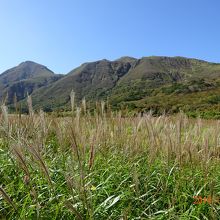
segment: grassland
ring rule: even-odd
[[[220,122],[216,120],[189,119],[185,114],[179,114],[174,117],[163,115],[159,117],[153,117],[151,113],[135,117],[123,116],[120,111],[114,112],[102,102],[92,115],[87,109],[85,100],[80,108],[74,105],[74,98],[72,93],[72,112],[70,117],[57,117],[40,112],[34,112],[31,106],[31,101],[29,97],[29,115],[24,116],[19,114],[8,115],[6,106],[1,106],[0,138],[0,219],[118,219],[220,219],[220,208],[218,199],[220,195]],[[199,204],[194,204],[194,196],[210,198],[209,202],[204,201]]]

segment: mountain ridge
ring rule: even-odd
[[[94,103],[99,100],[108,100],[114,108],[126,108],[146,111],[152,109],[159,114],[164,111],[171,112],[176,112],[180,110],[186,110],[186,105],[189,111],[206,110],[210,107],[219,110],[219,102],[215,101],[211,104],[210,100],[206,100],[203,93],[206,93],[207,97],[217,96],[220,86],[220,64],[193,58],[158,56],[143,57],[138,59],[126,56],[112,61],[105,59],[84,63],[64,75],[57,75],[46,67],[42,65],[29,61],[23,62],[16,67],[10,69],[0,75],[0,85],[4,85],[4,75],[10,79],[6,90],[10,96],[7,104],[12,104],[12,100],[13,92],[19,92],[18,82],[23,84],[23,91],[18,100],[24,103],[26,97],[25,92],[29,92],[32,96],[33,100],[33,104],[36,109],[43,108],[49,110],[68,109],[70,100],[69,95],[72,89],[76,94],[76,100],[79,105],[81,99],[85,97],[89,103]],[[192,98],[194,103],[189,107],[191,100]],[[33,89],[26,89],[31,87]]]

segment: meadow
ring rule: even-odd
[[[29,98],[29,115],[16,114],[10,115],[5,105],[1,105],[0,132],[0,219],[98,219],[190,219],[220,219],[220,208],[219,204],[220,190],[220,122],[216,120],[192,119],[181,113],[174,116],[162,115],[156,118],[150,112],[143,115],[131,116],[124,116],[121,111],[113,111],[101,101],[93,113],[87,110],[85,99],[80,107],[76,107],[72,96],[72,111],[68,117],[57,117],[53,114],[47,114],[42,111],[34,112]]]

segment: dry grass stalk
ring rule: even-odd
[[[76,112],[76,126],[79,131],[80,125],[80,120],[81,108],[79,107],[77,107]]]
[[[5,200],[6,200],[7,203],[13,207],[15,211],[17,211],[17,207],[16,206],[13,202],[10,197],[0,185],[0,192]]]
[[[3,119],[4,126],[7,131],[9,127],[9,123],[8,110],[7,106],[4,104],[1,106],[1,108]]]
[[[101,101],[101,112],[102,116],[104,116],[105,110],[105,102],[103,101]]]
[[[34,113],[32,103],[32,99],[30,95],[28,95],[27,100],[29,114],[31,118],[33,117]]]
[[[29,178],[30,180],[30,174],[27,164],[25,160],[25,157],[22,152],[20,148],[16,146],[14,146],[13,149],[14,154],[16,157],[21,167],[25,173]]]
[[[46,123],[45,114],[41,108],[39,115],[40,115],[40,121],[42,129],[44,136],[46,133],[46,129],[47,131],[46,127]]]
[[[85,116],[87,109],[85,96],[82,100],[82,105],[83,113]]]
[[[29,145],[29,147],[27,143],[26,142],[27,148],[27,149],[31,154],[33,156],[35,160],[39,165],[39,166],[45,175],[45,176],[50,184],[52,185],[52,180],[51,180],[47,166],[42,157],[40,152],[36,150],[34,146],[33,147]]]
[[[91,169],[93,165],[94,161],[95,152],[94,145],[94,140],[93,142],[90,146],[90,151],[89,164],[89,169]]]
[[[71,203],[72,202],[66,201],[65,206],[66,204],[66,206],[71,212],[75,214],[77,219],[79,220],[83,220],[83,218],[79,212],[77,210]]]
[[[75,92],[72,90],[70,94],[70,98],[71,104],[72,114],[74,112],[75,106]]]

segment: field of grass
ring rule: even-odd
[[[202,219],[220,219],[220,208],[219,204],[220,192],[220,122],[216,120],[189,119],[185,115],[181,114],[172,117],[164,115],[155,118],[149,113],[143,116],[125,117],[120,112],[112,112],[102,103],[98,106],[94,114],[88,113],[85,101],[79,109],[75,107],[72,98],[72,117],[57,117],[43,113],[45,112],[34,113],[31,107],[31,100],[29,100],[29,115],[8,115],[5,105],[1,106],[0,130],[0,219],[101,219]],[[200,195],[203,201],[198,202],[192,197]]]

